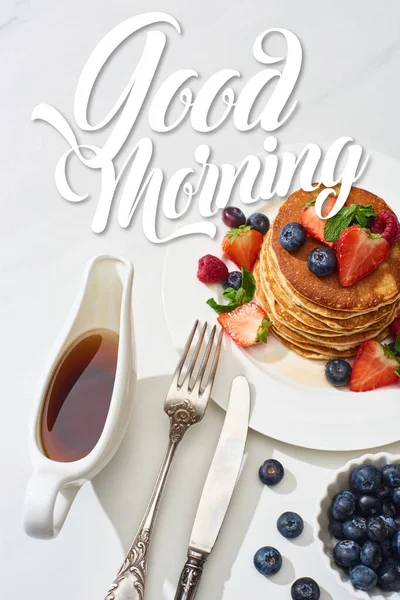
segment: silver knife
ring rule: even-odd
[[[243,458],[248,428],[250,409],[250,391],[247,379],[243,376],[237,376],[232,383],[228,408],[216,450],[207,476],[198,507],[189,543],[188,558],[182,571],[174,600],[193,600],[197,592],[203,569],[204,564],[213,548],[224,520],[238,477]]]

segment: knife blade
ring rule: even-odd
[[[250,389],[247,379],[243,376],[237,376],[233,381],[226,415],[218,443],[202,492],[189,542],[188,559],[182,571],[176,594],[175,600],[187,600],[195,598],[204,563],[213,549],[221,528],[233,494],[239,474],[243,458],[248,428],[250,409]]]

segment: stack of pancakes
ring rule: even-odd
[[[389,325],[400,312],[400,243],[394,244],[387,257],[373,272],[349,287],[343,287],[339,282],[337,272],[325,277],[317,277],[307,267],[307,256],[313,248],[323,246],[316,239],[308,237],[304,246],[298,252],[290,253],[280,245],[279,235],[283,226],[292,221],[300,222],[302,211],[306,203],[317,197],[322,188],[313,192],[295,191],[281,207],[274,222],[265,238],[254,272],[257,287],[255,300],[267,313],[273,322],[272,331],[286,346],[305,357],[315,359],[327,359],[353,356],[362,342],[369,339],[381,340],[387,336]],[[376,212],[383,210],[391,210],[382,199],[365,190],[353,187],[346,204],[371,204]]]

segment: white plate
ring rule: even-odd
[[[275,439],[308,448],[337,451],[371,448],[399,440],[400,404],[400,387],[396,386],[358,394],[342,389],[335,389],[326,382],[324,375],[324,362],[305,359],[289,350],[272,335],[267,345],[263,344],[245,350],[238,347],[226,336],[212,398],[224,409],[231,378],[240,373],[245,374],[251,383],[253,408],[250,423],[251,428]],[[221,240],[226,229],[217,216],[216,221],[219,230],[216,239],[211,240],[205,236],[194,236],[181,239],[169,245],[164,265],[163,288],[164,308],[168,327],[175,347],[180,353],[195,318],[214,324],[217,314],[205,303],[209,297],[222,298],[221,285],[207,286],[199,282],[196,277],[198,259],[208,253],[221,256]],[[400,193],[398,189],[400,162],[374,151],[368,151],[370,162],[362,178],[357,184],[384,198],[400,216]],[[267,215],[273,217],[282,200],[270,201],[263,209]],[[244,208],[246,215],[261,209],[259,204]]]

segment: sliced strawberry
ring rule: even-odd
[[[243,226],[238,228],[228,231],[223,240],[222,244],[222,248],[226,255],[239,267],[244,267],[251,272],[258,257],[263,240],[264,239],[262,234],[248,226]]]
[[[353,225],[342,232],[336,244],[336,249],[338,261],[339,275],[339,280],[342,285],[347,287],[352,285],[356,282],[370,273],[387,257],[390,247],[386,239],[376,234],[371,234],[357,225]]]
[[[395,371],[399,368],[399,363],[395,358],[391,356],[391,353],[378,342],[373,340],[370,340],[362,343],[358,350],[353,366],[350,381],[350,389],[355,392],[369,391],[381,387],[396,383],[399,378]]]
[[[309,235],[332,248],[334,247],[334,242],[329,242],[325,240],[324,231],[326,220],[319,218],[316,213],[315,209],[315,205],[311,205],[303,210],[301,218],[301,223]],[[325,216],[329,214],[336,202],[336,197],[331,196],[324,202],[321,215]]]
[[[253,345],[262,341],[266,342],[268,334],[268,329],[271,324],[267,317],[265,311],[253,302],[249,302],[240,306],[232,312],[224,313],[218,317],[218,321],[227,334],[239,345],[243,347],[247,347]]]

